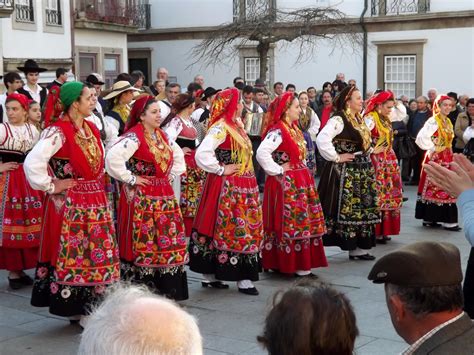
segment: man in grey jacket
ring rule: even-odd
[[[377,261],[367,277],[375,283],[383,283],[385,287],[386,300],[393,326],[397,332],[410,346],[403,354],[452,354],[461,355],[474,354],[474,324],[467,314],[463,312],[462,275],[459,250],[451,243],[419,242],[404,247],[386,255]]]

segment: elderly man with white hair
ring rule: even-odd
[[[92,312],[81,337],[81,341],[79,346],[78,355],[165,355],[203,355],[202,340],[195,318],[187,313],[172,301],[156,295],[144,288],[133,286],[120,286],[113,288],[104,301]]]

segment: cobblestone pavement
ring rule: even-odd
[[[257,286],[260,292],[258,297],[247,296],[238,293],[234,282],[229,290],[214,290],[201,288],[199,275],[189,272],[190,299],[181,303],[187,310],[198,318],[201,331],[204,336],[205,354],[265,354],[256,341],[256,337],[262,330],[263,320],[275,291],[290,285],[295,279],[268,273],[262,274]],[[355,308],[360,335],[356,342],[356,354],[397,354],[405,348],[406,344],[393,330],[385,302],[383,286],[370,283],[366,278],[373,262],[361,261],[349,261],[347,253],[335,248],[326,248],[329,262],[329,268],[313,270],[319,275],[321,280],[332,285],[346,294]],[[30,288],[14,292],[8,288],[6,271],[0,271],[0,354],[75,354],[80,338],[80,327],[70,325],[67,319],[50,315],[47,310],[30,306]],[[421,226],[421,222],[414,219],[414,211],[416,192],[414,187],[407,187],[406,194],[409,198],[402,210],[402,233],[386,245],[379,245],[373,250],[373,254],[379,257],[399,247],[416,241],[427,240],[452,242],[461,249],[463,269],[466,265],[470,248],[462,232],[448,232],[438,229],[426,229]]]

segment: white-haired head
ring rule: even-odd
[[[159,67],[157,71],[157,79],[168,80],[168,74],[169,76],[168,70],[164,67]]]
[[[184,311],[172,301],[153,294],[145,288],[133,286],[118,285],[112,288],[102,303],[92,312],[81,337],[78,353],[80,355],[136,355],[202,355],[202,339],[195,318]]]

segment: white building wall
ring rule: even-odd
[[[36,6],[35,17],[36,23],[36,31],[13,29],[12,24],[14,14],[8,18],[0,19],[0,36],[2,36],[3,56],[5,58],[71,58],[71,25],[69,1],[62,1],[63,27],[65,33],[55,33],[43,32],[44,15],[40,0],[36,0]]]
[[[416,39],[417,40],[422,39],[426,40],[423,52],[423,76],[422,91],[425,95],[429,88],[433,87],[437,88],[439,92],[447,92],[452,91],[474,95],[474,68],[472,63],[474,63],[474,49],[472,45],[474,42],[474,28],[452,28],[454,29],[409,31],[369,33],[369,44],[374,41],[395,41]],[[370,57],[369,66],[369,87],[376,85],[377,66],[376,49],[372,43],[369,48]]]

